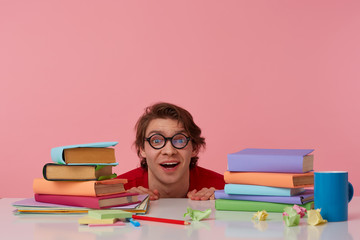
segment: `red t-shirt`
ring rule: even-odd
[[[189,191],[195,190],[200,190],[203,188],[208,188],[213,187],[218,190],[224,189],[225,184],[223,175],[207,169],[197,166],[190,170],[190,182]],[[149,189],[148,180],[148,171],[144,170],[144,169],[140,167],[120,175],[116,178],[123,178],[128,180],[128,184],[125,184],[125,189],[127,190],[134,187],[142,186]]]

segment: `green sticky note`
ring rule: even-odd
[[[97,165],[95,169],[95,171],[97,171],[105,167],[105,165]]]
[[[199,221],[201,220],[209,217],[211,213],[211,209],[208,209],[204,211],[196,210],[194,210],[189,207],[188,206],[187,211],[184,215],[184,217],[188,215],[190,216],[193,221]]]
[[[113,174],[106,176],[100,176],[98,179],[98,181],[110,179],[112,179],[118,176],[116,175],[118,174],[114,173]]]
[[[115,209],[109,209],[107,210],[89,210],[88,212],[88,216],[91,217],[98,219],[102,219],[117,218],[130,218],[132,217],[132,213],[121,210]]]

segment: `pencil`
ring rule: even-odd
[[[132,217],[133,219],[142,220],[157,222],[169,223],[174,224],[184,225],[188,225],[191,223],[189,222],[180,220],[170,219],[163,218],[151,217],[147,216],[133,215]]]

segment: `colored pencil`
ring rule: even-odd
[[[179,220],[170,219],[162,218],[153,217],[137,215],[133,215],[132,217],[133,219],[142,220],[157,222],[160,222],[174,224],[185,225],[189,225],[190,223],[190,222]]]

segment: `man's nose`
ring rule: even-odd
[[[175,154],[177,150],[173,147],[171,142],[169,139],[165,144],[165,145],[162,149],[162,153],[166,154],[171,155]]]

